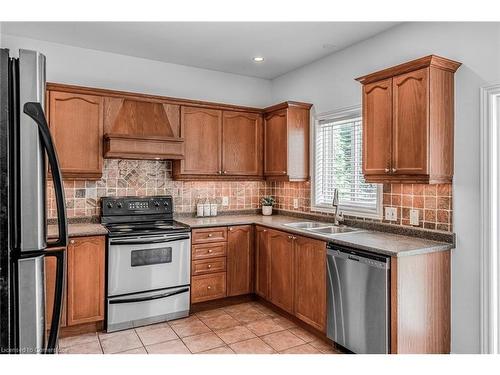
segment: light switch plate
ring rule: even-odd
[[[298,200],[299,199],[295,198],[293,200],[293,207],[294,209],[298,209],[299,205]]]
[[[413,225],[418,226],[419,224],[419,210],[413,209],[411,210],[410,211],[410,225]]]
[[[228,206],[229,204],[229,198],[227,196],[223,196],[222,199],[222,205],[224,206]]]
[[[385,219],[389,221],[397,221],[397,208],[395,207],[385,207]]]

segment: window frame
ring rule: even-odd
[[[322,113],[315,115],[312,124],[311,134],[312,134],[310,145],[312,151],[310,156],[311,174],[311,211],[326,213],[333,213],[334,209],[331,205],[321,204],[316,204],[316,162],[316,139],[321,120],[338,120],[358,117],[362,117],[362,126],[364,126],[362,115],[362,110],[361,105],[356,105]],[[377,219],[379,220],[383,218],[383,184],[377,184],[377,200],[375,209],[365,209],[361,207],[345,205],[339,204],[339,211],[346,215],[371,219]]]

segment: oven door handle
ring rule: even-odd
[[[164,243],[183,240],[187,240],[191,237],[187,236],[176,236],[178,237],[165,238],[152,240],[143,240],[145,239],[137,240],[121,240],[115,239],[111,240],[110,244],[125,244],[138,245],[151,244],[160,243]]]
[[[189,288],[187,287],[186,287],[173,292],[166,293],[158,295],[154,295],[146,297],[137,298],[123,299],[110,300],[108,304],[119,304],[132,303],[148,301],[165,298],[187,292],[189,292]]]

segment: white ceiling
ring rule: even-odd
[[[9,34],[85,48],[144,58],[154,60],[268,79],[272,79],[381,32],[397,24],[393,22],[205,22],[2,22],[2,33]],[[264,62],[258,64],[252,61],[253,56],[261,56],[265,58]]]

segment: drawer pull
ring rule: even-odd
[[[210,290],[211,288],[210,284],[208,287],[207,285],[207,289]]]
[[[212,237],[212,233],[210,233],[209,232],[208,237]]]
[[[209,264],[206,266],[210,269],[212,266],[213,265]]]
[[[213,251],[214,250],[210,249],[209,248],[208,253],[212,253]]]

